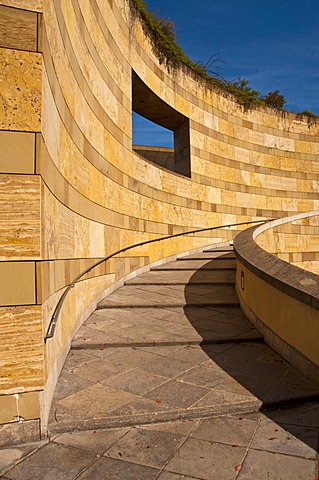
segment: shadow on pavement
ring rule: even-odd
[[[193,275],[185,288],[186,306],[184,312],[193,328],[202,336],[201,348],[213,361],[216,365],[261,401],[263,413],[280,426],[287,432],[287,438],[292,435],[319,452],[318,444],[319,436],[319,384],[308,378],[287,362],[264,343],[261,337],[244,315],[239,306],[230,305],[226,306],[221,305],[212,306],[211,302],[218,299],[216,284],[211,284],[210,300],[207,296],[207,290],[197,308],[193,306],[194,294],[194,283],[198,285],[200,290],[199,279],[203,276],[203,272],[212,269],[212,279],[216,265],[221,268],[225,265],[227,271],[229,267],[229,254],[224,254],[221,259],[209,261]]]

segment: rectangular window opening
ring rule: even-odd
[[[191,176],[190,159],[190,146],[189,119],[176,110],[156,95],[133,71],[132,74],[132,111],[133,150],[148,160],[173,172],[189,177]]]

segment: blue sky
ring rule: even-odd
[[[146,0],[149,10],[173,21],[179,43],[185,52],[193,61],[206,63],[213,54],[217,54],[226,63],[219,63],[223,77],[227,80],[235,80],[240,77],[249,80],[250,86],[264,94],[278,89],[287,101],[285,108],[290,111],[310,110],[319,115],[319,0],[202,0],[195,2],[191,0]],[[156,133],[154,129],[135,118],[133,142],[137,143],[165,145],[172,144],[172,137],[163,133]]]

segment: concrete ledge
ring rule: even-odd
[[[237,259],[236,287],[241,306],[244,312],[257,329],[265,336],[265,341],[278,353],[309,376],[318,379],[319,371],[319,355],[317,341],[319,337],[319,276],[288,263],[267,252],[256,244],[255,239],[259,233],[278,224],[295,220],[296,216],[269,223],[259,227],[252,227],[239,234],[234,241],[234,248]],[[309,215],[315,215],[312,211]]]

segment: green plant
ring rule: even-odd
[[[173,22],[169,19],[161,17],[158,12],[154,14],[154,17],[160,27],[165,35],[166,35],[171,42],[177,42],[177,38],[176,35],[174,22]]]
[[[183,63],[200,75],[204,77],[209,77],[203,68],[197,65],[189,59],[177,42],[174,24],[170,19],[161,18],[158,13],[154,15],[147,8],[147,3],[143,0],[129,0],[130,2],[132,12],[140,15],[143,21],[143,27],[148,34],[151,40],[154,51],[161,63],[165,63],[169,67],[176,67],[181,63]]]
[[[201,61],[196,64],[197,65],[203,68],[206,73],[212,76],[219,78],[223,81],[225,81],[225,80],[221,74],[221,68],[219,64],[222,63],[226,63],[226,62],[222,60],[222,58],[218,56],[219,54],[220,53],[215,53],[204,63]]]
[[[225,63],[216,54],[212,55],[206,63],[201,62],[195,63],[187,56],[177,42],[174,23],[170,19],[166,19],[160,16],[158,11],[155,15],[149,11],[147,7],[147,3],[143,0],[129,0],[132,13],[142,18],[142,24],[150,39],[155,53],[160,62],[165,64],[169,68],[176,68],[182,65],[186,65],[194,75],[198,76],[210,86],[213,86],[224,92],[231,94],[242,107],[247,110],[261,106],[267,106],[276,109],[285,114],[284,106],[286,101],[283,95],[277,90],[270,92],[265,96],[261,96],[259,92],[251,87],[248,80],[240,79],[231,82],[227,81],[221,76],[219,62]],[[296,115],[299,117],[307,117],[309,126],[317,122],[318,116],[308,110]]]
[[[160,17],[159,13],[154,14],[147,10],[147,3],[143,0],[129,0],[131,6],[132,12],[141,17],[143,21],[143,27],[151,40],[154,51],[161,63],[165,63],[168,67],[175,68],[183,64],[190,68],[191,72],[198,75],[210,85],[213,85],[223,91],[232,94],[236,99],[240,105],[247,109],[263,103],[259,99],[259,92],[255,91],[248,85],[249,81],[240,79],[234,82],[228,82],[223,79],[220,73],[220,67],[216,64],[223,61],[215,53],[205,64],[201,62],[195,63],[186,55],[177,42],[174,24],[171,20]]]
[[[240,78],[236,81],[226,83],[226,90],[234,95],[239,103],[243,106],[245,110],[249,110],[250,108],[255,107],[262,104],[262,102],[260,99],[260,92],[256,90],[249,86],[249,81],[245,79],[240,79]]]
[[[274,90],[276,91],[270,92],[266,95],[261,97],[261,99],[265,104],[266,105],[272,108],[279,109],[283,109],[286,102],[284,96],[280,94],[279,90]]]
[[[319,118],[315,113],[309,110],[304,110],[296,115],[296,118],[299,119],[306,118],[308,123],[309,128],[312,125],[317,123]]]

